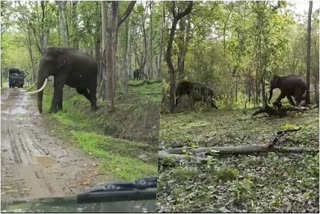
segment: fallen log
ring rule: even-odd
[[[182,160],[188,159],[196,161],[206,161],[210,158],[207,156],[224,155],[245,155],[266,153],[270,152],[289,153],[318,153],[319,151],[318,149],[298,147],[279,147],[279,145],[284,143],[287,140],[283,137],[288,133],[295,132],[301,130],[301,126],[297,128],[287,129],[285,130],[277,131],[274,139],[266,144],[245,145],[236,147],[232,146],[220,147],[201,147],[197,148],[185,147],[174,148],[166,150],[159,151],[158,156],[159,159],[172,158],[177,161]]]
[[[282,107],[281,105],[276,108],[272,108],[267,104],[263,107],[261,107],[251,115],[254,116],[263,113],[265,113],[269,115],[269,116],[280,117],[280,118],[283,117],[287,116],[287,112],[289,111],[293,111],[302,113],[311,108],[305,107],[292,107],[294,106]]]
[[[189,148],[185,147],[166,150],[166,154],[167,153],[173,156],[178,155],[180,155],[186,153],[190,153],[194,154],[198,153],[213,154],[244,154],[263,153],[270,152],[291,153],[316,152],[320,152],[318,151],[320,150],[311,148],[295,147],[276,147],[271,145],[273,144],[258,144],[254,145],[249,145],[234,147],[235,146],[217,147],[209,147]]]
[[[172,158],[176,160],[182,160],[189,159],[197,161],[205,161],[209,159],[208,156],[223,155],[246,155],[266,153],[272,152],[285,153],[318,153],[320,150],[312,148],[292,147],[276,147],[271,144],[259,144],[255,145],[249,145],[234,147],[230,146],[224,147],[209,147],[189,148],[185,147],[181,148],[175,148],[163,151],[158,152],[158,159]]]

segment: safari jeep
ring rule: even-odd
[[[24,79],[26,76],[23,71],[15,68],[11,68],[10,70],[9,68],[9,88],[13,88],[17,86],[19,88],[23,88],[24,83]]]

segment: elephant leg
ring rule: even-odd
[[[299,106],[300,105],[302,100],[304,99],[303,94],[301,91],[296,91],[294,95],[294,96],[296,102],[296,106]]]
[[[289,95],[287,95],[287,98],[292,106],[295,106],[295,104],[291,96]]]
[[[80,94],[82,95],[91,102],[90,97],[90,95],[88,91],[86,90],[88,89],[80,88],[76,88],[76,91]]]
[[[64,105],[62,105],[63,101],[62,102],[63,97],[63,93],[58,103],[58,110],[61,110],[62,112],[63,108],[62,106]]]
[[[60,110],[62,110],[62,102],[63,92],[63,88],[64,84],[60,83],[57,81],[55,81],[54,86],[54,92],[51,106],[50,113],[55,113]]]
[[[276,105],[280,103],[281,103],[281,101],[286,95],[281,92],[281,93],[274,103],[272,104]]]
[[[91,109],[92,111],[96,111],[98,108],[96,104],[97,100],[96,95],[96,87],[92,87],[89,89],[90,95]]]
[[[176,105],[175,103],[176,108],[178,106],[178,102],[180,97],[177,97],[175,101]]]

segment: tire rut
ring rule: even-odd
[[[98,170],[99,164],[95,160],[84,155],[82,151],[56,137],[47,129],[47,125],[43,118],[38,112],[30,96],[25,93],[24,89],[6,89],[1,97],[1,134],[1,152],[1,158],[2,164],[1,177],[2,181],[1,188],[1,200],[21,200],[47,197],[66,196],[73,195],[84,191],[100,183],[113,180],[112,176],[100,175],[93,176],[88,184],[86,175],[95,169]]]

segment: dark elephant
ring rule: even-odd
[[[212,89],[202,84],[184,80],[179,82],[176,88],[175,95],[176,93],[176,106],[178,105],[180,97],[183,95],[187,95],[188,97],[192,99],[193,102],[202,101],[202,102],[207,104],[214,108],[218,109],[215,102],[213,98],[214,97],[214,93]]]
[[[133,72],[134,80],[141,80],[144,79],[142,78],[147,79],[147,75],[140,69],[137,69]]]
[[[140,69],[137,69],[133,72],[134,80],[141,80],[142,77]]]
[[[45,88],[48,76],[54,76],[54,92],[50,112],[55,113],[62,109],[63,88],[65,84],[76,89],[77,92],[87,98],[91,104],[91,110],[93,111],[97,110],[96,99],[97,76],[98,70],[98,66],[95,60],[87,54],[71,48],[47,48],[43,53],[40,62],[37,85],[38,90],[30,93],[38,93],[38,108],[40,113],[42,113],[42,109],[43,89]]]
[[[305,99],[304,95],[306,91],[307,87],[306,82],[300,77],[296,75],[282,76],[283,77],[275,75],[274,75],[271,81],[270,86],[270,92],[269,90],[270,95],[268,101],[270,103],[272,97],[273,89],[278,88],[281,90],[281,93],[274,103],[275,105],[279,105],[281,100],[285,97],[289,100],[290,104],[294,106],[299,106],[301,102],[301,101]],[[296,102],[295,104],[293,100],[292,97],[293,96]]]

